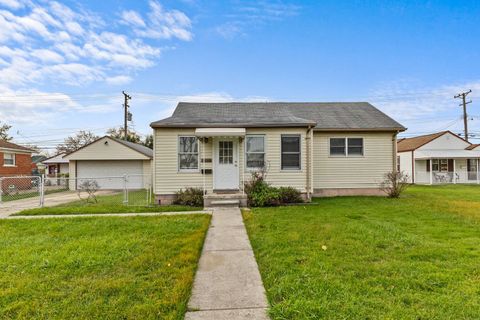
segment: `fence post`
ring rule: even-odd
[[[127,180],[127,175],[125,174],[123,175],[124,181],[124,202],[123,200],[124,205],[128,204],[128,197]]]
[[[3,202],[2,203],[3,192],[3,178],[0,178],[0,206]]]
[[[43,207],[44,205],[44,193],[45,175],[43,174],[39,177],[40,197],[40,207]]]

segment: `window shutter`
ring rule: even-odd
[[[432,160],[427,160],[426,163],[426,171],[429,172],[430,172],[430,161]]]
[[[454,170],[454,163],[453,159],[448,159],[448,170],[449,172],[453,172]]]

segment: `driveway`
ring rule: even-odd
[[[39,208],[39,196],[35,197],[18,200],[5,202],[0,205],[0,218],[4,218],[10,215],[21,211],[26,209]],[[49,207],[73,201],[79,200],[77,192],[73,191],[62,192],[49,194],[45,195],[44,200],[44,206]],[[95,195],[105,195],[119,193],[115,191],[98,191]]]

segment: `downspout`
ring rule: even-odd
[[[311,171],[311,164],[312,166],[311,160],[311,156],[312,152],[311,147],[311,133],[312,131],[310,125],[307,130],[306,138],[307,158],[307,166],[306,179],[306,183],[307,199],[311,199],[311,175],[310,177]]]
[[[411,153],[412,169],[412,184],[415,184],[415,163],[414,150],[412,150]]]
[[[392,138],[393,146],[393,172],[397,172],[397,139],[398,131],[394,133]]]

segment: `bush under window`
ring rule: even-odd
[[[185,190],[181,189],[181,190],[175,193],[175,197],[173,201],[173,204],[190,206],[195,207],[203,207],[204,200],[203,197],[203,190],[198,188],[186,188]]]

